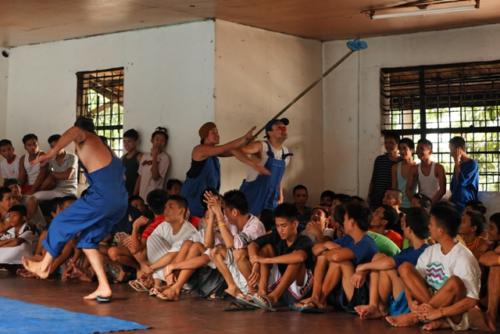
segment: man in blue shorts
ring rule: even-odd
[[[404,291],[404,285],[397,271],[400,265],[406,262],[416,265],[418,258],[428,246],[426,240],[429,234],[428,224],[429,222],[429,216],[423,208],[409,208],[401,223],[405,238],[410,241],[411,247],[405,249],[397,255],[391,257],[381,253],[376,254],[371,262],[359,265],[356,269],[357,273],[363,275],[370,273],[369,288],[369,304],[356,306],[355,309],[361,319],[376,319],[386,315],[396,316],[410,312]]]
[[[64,133],[55,146],[44,155],[40,156],[31,163],[43,163],[54,157],[61,149],[74,142],[76,146],[76,151],[82,164],[86,171],[86,177],[89,183],[86,194],[58,215],[52,222],[49,228],[47,236],[42,245],[47,251],[42,261],[37,262],[23,257],[23,264],[26,269],[43,279],[48,277],[50,265],[59,254],[66,243],[73,238],[78,237],[77,247],[83,250],[89,261],[98,279],[98,288],[93,292],[83,298],[100,302],[110,302],[112,293],[104,268],[102,257],[97,249],[100,241],[111,232],[113,226],[121,220],[126,213],[128,195],[124,183],[124,172],[121,162],[101,140],[94,132],[94,125],[91,119],[79,117],[73,126]]]

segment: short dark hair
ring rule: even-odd
[[[489,220],[496,225],[498,231],[500,231],[500,212],[498,212],[491,215]]]
[[[8,193],[11,193],[11,190],[7,187],[3,186],[5,187],[0,187],[0,200],[1,202],[4,198],[4,195]]]
[[[292,194],[296,194],[294,193],[298,190],[305,190],[307,194],[308,192],[308,188],[305,186],[301,184],[297,185],[293,188]]]
[[[352,199],[352,197],[350,195],[342,193],[339,193],[334,195],[333,199],[338,201],[343,204],[350,202]]]
[[[466,148],[466,143],[464,138],[459,136],[457,136],[450,139],[449,144],[457,148],[462,148],[464,151]]]
[[[417,143],[417,145],[419,144],[428,146],[431,150],[433,149],[433,145],[431,141],[425,138],[421,138]]]
[[[125,131],[123,135],[124,138],[128,138],[132,139],[136,141],[139,139],[139,134],[137,130],[133,129],[128,129],[130,130]]]
[[[19,185],[19,181],[16,179],[10,178],[12,179],[5,179],[4,182],[3,186],[8,188],[13,185]]]
[[[264,226],[266,231],[272,231],[275,226],[274,214],[273,210],[269,209],[263,209],[260,215],[260,219]]]
[[[168,179],[167,183],[166,184],[166,189],[168,190],[172,189],[175,185],[178,185],[180,187],[184,186],[183,185],[182,181],[181,181],[177,179]]]
[[[26,142],[30,140],[34,140],[38,141],[38,137],[34,134],[33,133],[29,133],[29,134],[24,135],[22,139],[24,145],[25,143],[26,145]]]
[[[48,139],[48,143],[50,144],[54,142],[59,140],[61,137],[61,135],[59,134],[55,134],[51,135]]]
[[[413,195],[413,199],[414,198],[418,200],[421,207],[428,211],[429,211],[432,205],[432,200],[427,196],[421,193],[417,193]]]
[[[294,221],[298,221],[298,213],[297,209],[294,204],[288,203],[283,203],[279,205],[275,208],[274,214],[275,218],[282,218],[287,220],[291,222]]]
[[[223,197],[224,205],[229,208],[239,210],[240,214],[244,215],[248,214],[249,210],[249,205],[246,197],[244,193],[238,190],[232,190],[225,193],[224,193]]]
[[[8,146],[8,145],[12,146],[12,142],[10,140],[6,139],[2,139],[1,141],[0,139],[0,147]]]
[[[332,199],[332,201],[335,197],[335,192],[334,192],[331,190],[326,190],[321,193],[320,198],[328,197]]]
[[[166,191],[162,189],[157,189],[150,191],[147,196],[147,202],[149,207],[153,213],[157,215],[161,215],[163,212],[168,198],[169,200],[169,197]]]
[[[381,206],[384,210],[383,217],[383,219],[387,221],[386,229],[396,229],[398,228],[399,220],[399,215],[397,211],[391,206],[387,205],[383,205]]]
[[[430,213],[435,219],[438,225],[445,230],[448,235],[453,238],[457,236],[460,224],[461,224],[461,218],[460,214],[456,208],[446,202],[439,202],[434,205],[431,209]]]
[[[129,197],[128,202],[129,204],[134,201],[137,200],[139,200],[143,202],[144,204],[144,200],[141,196],[137,195],[133,195]]]
[[[464,211],[464,214],[468,215],[470,218],[471,226],[475,226],[476,228],[475,234],[476,236],[480,236],[484,231],[487,223],[486,219],[482,213],[481,212],[472,210],[473,211]]]
[[[467,207],[471,207],[473,209],[471,210],[477,211],[484,215],[487,211],[487,209],[481,201],[477,200],[471,200],[473,201],[468,201],[465,206]]]
[[[188,210],[188,204],[187,200],[183,197],[179,195],[173,195],[169,196],[166,202],[171,201],[175,201],[178,205],[187,210]]]
[[[406,209],[406,224],[415,235],[420,239],[424,239],[428,238],[429,234],[429,225],[428,227],[430,216],[425,209],[421,208],[417,208],[413,207],[415,208],[410,208]]]
[[[413,151],[415,148],[414,142],[410,138],[404,137],[406,138],[402,138],[399,142],[399,145],[403,144],[406,145]]]
[[[152,139],[157,135],[159,134],[164,136],[166,141],[168,142],[169,136],[167,128],[163,127],[157,127],[153,133],[152,132],[151,139]]]
[[[74,126],[79,128],[83,130],[88,132],[95,133],[95,128],[94,123],[92,118],[81,116],[79,116],[76,121],[75,120]]]
[[[23,205],[14,205],[7,211],[10,212],[18,212],[21,216],[25,217],[27,214],[27,210],[25,206]]]
[[[371,213],[369,208],[364,204],[360,203],[356,201],[352,201],[345,205],[345,212],[349,218],[353,219],[361,230],[366,231],[369,229],[371,217]]]
[[[344,221],[344,216],[346,212],[345,210],[345,206],[343,205],[337,205],[333,210],[333,217],[334,221],[342,225],[343,225]]]
[[[385,140],[386,139],[394,139],[399,145],[400,140],[400,136],[399,132],[392,130],[384,130],[383,132],[382,130],[382,134]]]

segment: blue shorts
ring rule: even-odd
[[[50,225],[47,236],[43,243],[44,248],[54,257],[58,256],[67,242],[76,237],[78,238],[77,247],[86,249],[97,248],[100,241],[111,232],[113,226],[121,220],[127,212],[128,200],[128,194],[125,187],[124,180],[123,168],[120,160],[114,157],[111,163],[107,166],[95,171],[87,176],[90,184],[86,194],[56,216]]]
[[[392,295],[391,293],[388,300],[388,309],[389,315],[394,316],[410,313],[410,310],[407,301],[406,296],[404,291],[402,291],[395,300]]]

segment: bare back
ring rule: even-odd
[[[98,136],[92,133],[84,131],[85,133],[84,140],[79,142],[75,141],[76,148],[76,152],[83,166],[87,169],[88,173],[91,173],[107,166],[111,163],[112,159],[112,154],[110,150],[102,141]]]

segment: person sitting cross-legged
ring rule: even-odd
[[[455,239],[457,235],[461,219],[459,212],[453,207],[446,203],[438,203],[432,207],[429,228],[431,238],[437,243],[428,247],[420,256],[415,267],[409,262],[404,263],[397,269],[405,285],[405,292],[411,312],[397,316],[385,317],[391,325],[398,327],[414,326],[420,322],[424,322],[423,330],[432,330],[446,327],[450,327],[455,330],[465,330],[469,328],[470,324],[467,312],[477,305],[479,297],[480,279],[481,273],[478,262],[470,251]]]
[[[245,296],[246,300],[258,307],[267,310],[273,310],[278,303],[293,304],[304,297],[310,290],[312,282],[312,271],[313,266],[312,249],[312,242],[310,238],[297,232],[298,224],[298,213],[294,204],[284,203],[277,206],[275,210],[275,222],[276,228],[269,234],[264,235],[250,243],[248,250],[249,259],[247,265],[251,265],[251,273],[248,280],[248,286],[252,288],[258,285],[257,293],[251,293]]]
[[[381,253],[376,254],[371,262],[362,264],[356,268],[356,272],[370,272],[370,293],[369,304],[365,305],[360,305],[355,308],[361,319],[376,319],[388,314],[392,316],[410,312],[409,310],[404,291],[404,285],[397,272],[397,268],[402,264],[406,262],[416,265],[418,259],[421,254],[427,247],[425,240],[428,236],[429,232],[428,228],[429,216],[425,210],[420,208],[409,208],[403,217],[401,223],[405,238],[410,241],[411,247],[405,249],[400,253],[392,257]]]
[[[368,287],[366,283],[366,274],[355,274],[356,266],[371,261],[377,250],[374,240],[367,235],[370,219],[370,210],[366,204],[356,201],[352,201],[345,205],[344,224],[345,236],[332,242],[327,242],[315,246],[314,253],[317,257],[314,273],[313,291],[311,297],[303,300],[294,307],[299,311],[305,313],[313,313],[324,312],[328,302],[345,311],[353,312],[355,306],[365,304],[368,300]]]

